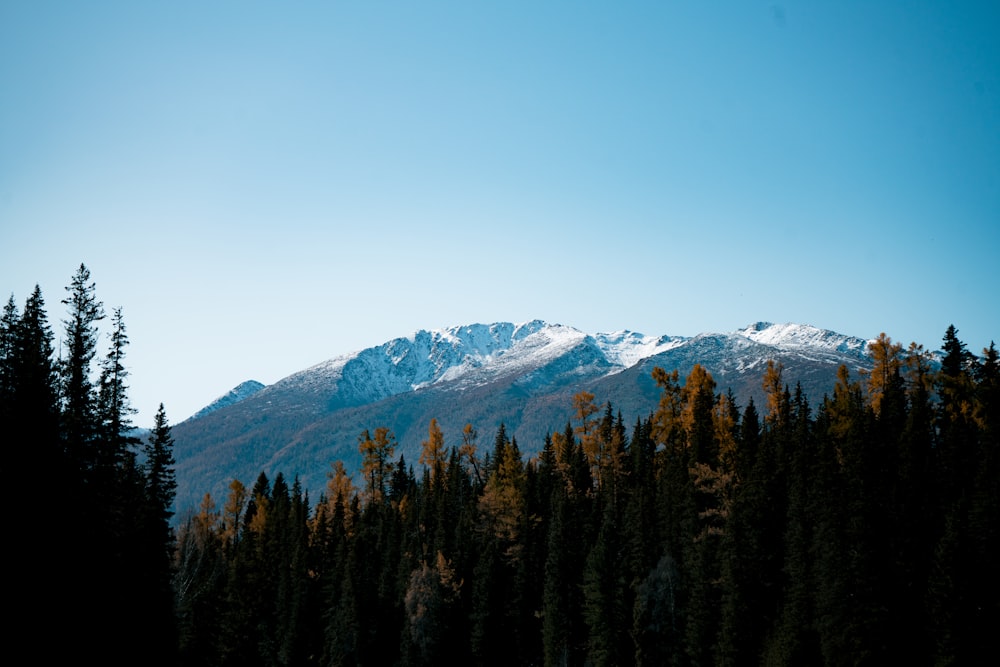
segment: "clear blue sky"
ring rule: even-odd
[[[58,334],[65,288],[80,262],[87,263],[107,311],[121,305],[130,339],[131,399],[146,426],[161,401],[175,424],[246,378],[270,383],[320,361],[424,328],[540,318],[594,332],[620,330],[679,335],[731,331],[758,320],[805,323],[867,338],[884,331],[895,340],[937,349],[949,323],[975,353],[1000,336],[1000,5],[992,2],[333,2],[5,2],[0,5],[0,288],[21,306],[37,282]]]

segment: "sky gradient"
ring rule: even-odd
[[[148,426],[160,401],[175,424],[247,378],[269,383],[332,357],[426,329],[478,322],[545,320],[593,333],[621,330],[677,335],[733,331],[757,320],[804,323],[868,338],[881,333],[936,350],[949,323],[974,353],[1000,336],[1000,6],[993,2],[428,2],[11,2],[0,4],[0,288],[20,306],[38,283],[58,339],[66,286],[81,262],[87,264],[107,312],[121,306],[131,343],[126,356],[136,423]]]

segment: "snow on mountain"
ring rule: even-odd
[[[441,382],[457,382],[463,386],[479,386],[496,378],[520,372],[525,369],[538,367],[579,345],[585,340],[585,334],[573,328],[560,325],[552,325],[536,320],[525,324],[515,325],[492,325],[491,328],[513,326],[513,331],[503,346],[490,347],[488,354],[467,353],[462,359],[433,380],[420,386]],[[459,350],[466,351],[468,346],[459,346]]]
[[[579,346],[590,346],[596,350],[597,362],[606,365],[608,373],[619,372],[652,355],[684,343],[685,339],[666,336],[653,337],[627,331],[590,335],[572,327],[535,320],[523,323],[472,324],[432,330],[420,330],[408,336],[397,338],[377,346],[339,356],[285,378],[273,386],[322,393],[335,392],[338,404],[349,405],[364,403],[438,384],[454,383],[455,388],[483,385],[498,378],[539,368]]]
[[[809,325],[795,324],[791,323],[777,324],[766,322],[759,322],[732,333],[759,343],[785,350],[811,350],[818,353],[827,352],[856,355],[865,355],[870,341],[856,337],[841,334]]]
[[[194,414],[190,419],[196,419],[216,410],[239,402],[257,393],[266,387],[265,385],[255,380],[250,380],[242,383],[225,394],[216,399],[211,403]]]
[[[418,331],[373,347],[341,355],[289,376],[267,389],[275,391],[292,389],[325,398],[329,406],[361,405],[434,385],[447,385],[454,389],[485,385],[505,376],[522,375],[529,381],[545,381],[531,374],[578,348],[589,350],[577,360],[590,373],[613,375],[661,353],[698,343],[703,346],[711,340],[731,351],[722,362],[733,361],[741,368],[757,366],[757,357],[736,359],[738,351],[757,346],[795,352],[818,360],[845,355],[864,357],[868,341],[807,325],[758,322],[729,334],[704,334],[692,338],[666,335],[650,336],[626,330],[608,333],[589,334],[568,326],[536,320],[522,323],[473,324]],[[214,404],[205,410],[222,407]]]
[[[660,336],[654,337],[625,330],[611,333],[597,333],[594,337],[607,358],[612,363],[623,368],[628,368],[633,366],[641,360],[682,345],[689,339],[682,337]]]
[[[420,330],[406,337],[397,338],[377,346],[341,355],[292,375],[277,383],[285,386],[292,385],[300,389],[321,391],[337,385],[344,385],[358,396],[371,400],[410,391],[439,382],[457,379],[478,368],[494,364],[509,348],[549,325],[537,320],[523,324],[497,323],[491,325],[477,324],[451,327],[446,329]]]
[[[175,429],[175,453],[178,462],[179,500],[194,505],[206,490],[223,496],[230,478],[250,479],[263,469],[300,475],[304,489],[321,493],[330,461],[339,459],[357,466],[357,434],[375,425],[391,426],[407,459],[415,460],[431,417],[453,438],[467,422],[486,432],[502,424],[518,435],[526,454],[543,442],[546,433],[566,423],[574,392],[588,390],[630,416],[650,414],[660,392],[650,376],[653,366],[679,370],[683,378],[696,362],[712,372],[721,389],[732,390],[741,405],[761,389],[761,375],[768,359],[782,363],[789,381],[801,384],[806,394],[818,400],[834,384],[837,365],[846,364],[853,372],[870,366],[865,340],[806,325],[756,323],[731,333],[705,333],[694,337],[650,336],[626,330],[591,335],[569,326],[535,320],[522,323],[473,324],[421,331],[328,360],[291,375],[267,387],[253,382],[245,383]]]

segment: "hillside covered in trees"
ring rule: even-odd
[[[856,378],[844,367],[829,394],[813,406],[773,362],[760,379],[766,402],[741,405],[699,364],[685,377],[667,368],[652,371],[661,399],[652,415],[623,415],[599,396],[581,390],[532,458],[503,426],[487,435],[467,424],[458,447],[447,448],[438,421],[431,419],[418,461],[397,456],[392,424],[375,424],[358,435],[360,471],[332,461],[326,492],[312,499],[282,474],[232,481],[225,499],[206,494],[199,510],[170,524],[173,488],[170,429],[162,409],[147,443],[131,438],[123,356],[127,341],[120,311],[115,311],[110,348],[90,382],[102,309],[84,266],[69,286],[62,358],[54,357],[53,338],[38,289],[20,312],[11,297],[0,324],[0,413],[8,433],[20,433],[3,464],[16,480],[26,471],[46,478],[10,491],[15,520],[17,571],[27,573],[25,592],[15,599],[24,627],[50,627],[56,652],[105,664],[256,665],[511,665],[986,664],[1000,620],[1000,579],[996,567],[1000,522],[1000,362],[993,346],[974,356],[948,326],[939,368],[920,345],[901,346],[883,334],[873,344],[874,369]]]

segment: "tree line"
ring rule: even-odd
[[[176,664],[177,642],[172,579],[175,538],[172,522],[175,486],[171,430],[162,403],[146,441],[136,437],[128,395],[128,372],[123,362],[129,341],[120,307],[112,311],[106,353],[99,354],[99,323],[107,317],[87,267],[82,264],[73,276],[62,304],[66,307],[58,356],[42,293],[37,285],[20,310],[11,294],[0,317],[0,422],[3,426],[5,449],[0,465],[9,523],[5,550],[11,580],[5,590],[8,614],[4,624],[8,647],[20,646],[32,661],[61,664],[90,662],[103,665]]]
[[[761,378],[766,403],[741,406],[698,364],[682,379],[676,370],[654,369],[660,399],[648,414],[626,418],[609,403],[581,390],[567,406],[568,420],[525,455],[516,437],[502,425],[483,442],[471,423],[449,441],[433,419],[415,463],[397,455],[393,429],[381,424],[358,435],[359,471],[333,461],[324,493],[313,502],[294,479],[261,473],[250,487],[233,479],[225,499],[205,495],[200,506],[172,524],[172,442],[163,409],[146,444],[132,438],[122,353],[127,340],[118,310],[96,384],[88,384],[101,311],[84,266],[68,289],[63,358],[56,360],[38,289],[20,314],[10,300],[0,328],[0,406],[7,432],[32,434],[4,463],[18,478],[37,477],[8,507],[32,505],[33,511],[16,512],[31,540],[16,542],[30,589],[23,597],[27,619],[71,640],[67,654],[100,656],[102,664],[257,665],[701,665],[984,664],[1000,621],[1000,583],[998,579],[1000,367],[993,344],[979,356],[969,353],[952,326],[945,332],[939,362],[918,344],[904,348],[883,333],[871,346],[873,369],[854,376],[843,366],[833,389],[814,407],[773,362]]]
[[[186,664],[219,665],[465,664],[510,665],[980,664],[991,653],[993,633],[1000,622],[998,574],[998,360],[993,345],[979,358],[969,353],[952,326],[945,334],[941,366],[919,345],[906,350],[883,334],[872,344],[873,369],[855,378],[842,367],[831,393],[813,408],[800,390],[783,382],[783,367],[770,363],[762,379],[767,403],[740,408],[698,364],[683,381],[676,371],[654,370],[661,395],[655,410],[631,423],[586,391],[574,395],[567,425],[546,438],[537,456],[527,457],[503,425],[484,447],[469,424],[451,448],[434,419],[415,466],[398,456],[391,428],[379,427],[358,436],[362,467],[353,477],[340,461],[332,465],[326,490],[313,507],[295,480],[261,473],[250,490],[236,479],[220,509],[210,494],[180,528],[176,577],[181,655]]]

